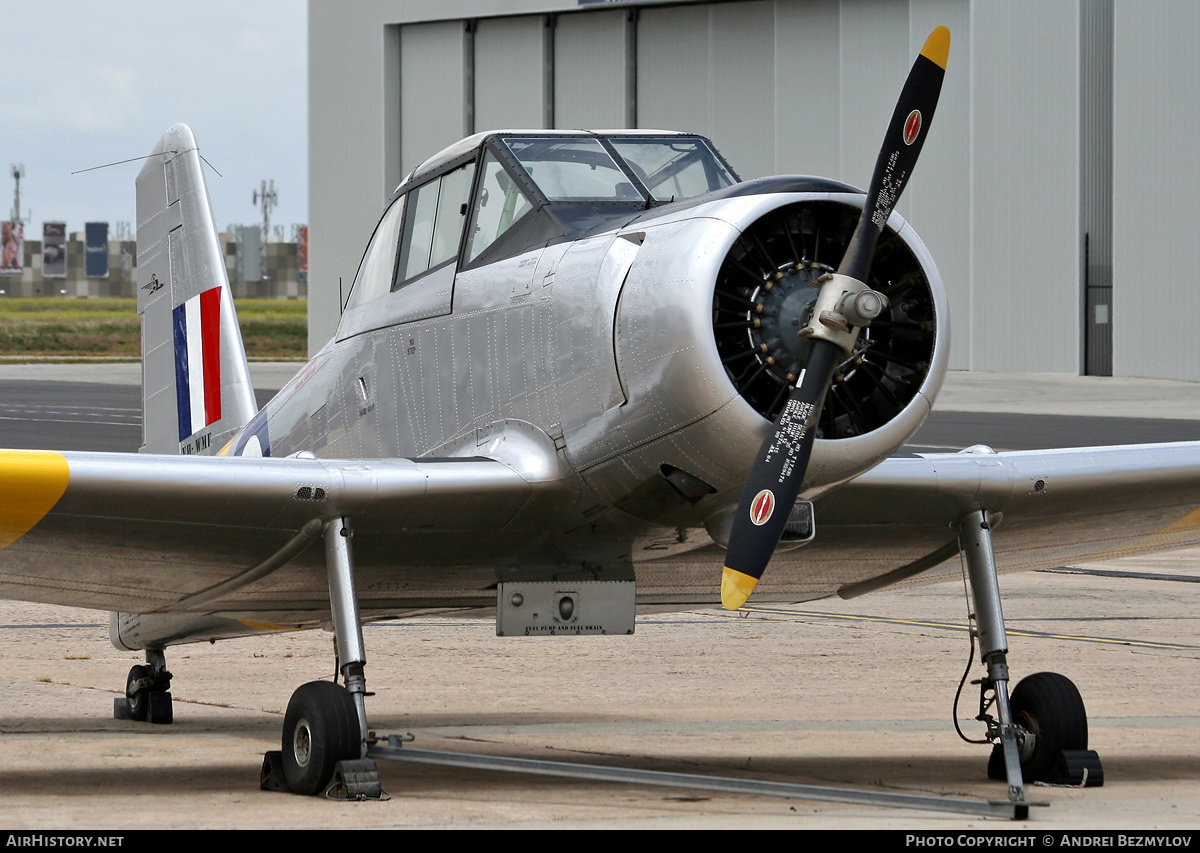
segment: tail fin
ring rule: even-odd
[[[221,247],[214,222],[197,146],[189,127],[177,123],[162,136],[137,178],[138,312],[142,317],[143,452],[170,454],[215,454],[257,411]]]

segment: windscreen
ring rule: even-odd
[[[662,202],[684,199],[732,185],[736,181],[702,139],[689,137],[646,139],[611,137],[610,142],[638,178],[650,191],[654,200]]]
[[[543,193],[550,201],[567,200],[642,201],[642,197],[601,144],[597,140],[589,138],[553,139],[507,139],[505,143]]]

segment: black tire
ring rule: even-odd
[[[341,686],[330,682],[316,681],[300,686],[292,696],[285,715],[282,738],[282,752],[284,776],[290,791],[309,796],[323,791],[332,777],[336,762],[360,758],[361,745],[357,712],[351,694]]]
[[[1066,677],[1056,673],[1044,672],[1033,674],[1023,679],[1013,691],[1010,701],[1014,722],[1037,737],[1032,751],[1022,750],[1022,773],[1026,781],[1048,781],[1054,772],[1061,752],[1065,750],[1086,750],[1088,742],[1087,718],[1083,701],[1075,685]]]
[[[154,673],[152,667],[148,665],[139,665],[131,668],[127,678],[126,694],[131,719],[139,721],[147,721],[149,711],[149,689],[145,688],[138,689],[135,685],[141,679],[149,677]]]

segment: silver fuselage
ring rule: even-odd
[[[641,600],[660,600],[679,593],[679,569],[688,573],[686,601],[715,600],[720,567],[715,547],[769,423],[738,395],[721,363],[712,335],[713,290],[718,269],[736,239],[750,224],[774,209],[799,202],[832,201],[858,206],[862,196],[825,193],[767,193],[653,210],[583,239],[563,241],[456,275],[451,267],[345,315],[338,333],[266,408],[273,457],[305,452],[334,459],[477,456],[501,459],[516,468],[546,464],[547,450],[556,460],[563,487],[546,513],[554,520],[531,542],[528,529],[513,525],[513,541],[491,534],[499,571],[627,577],[634,568]],[[866,471],[899,448],[924,420],[944,376],[948,345],[944,323],[938,326],[934,360],[919,394],[888,425],[861,436],[817,443],[804,492],[810,496]],[[945,318],[943,289],[928,251],[898,214],[889,223],[916,255],[929,278],[939,318]],[[663,465],[682,470],[712,486],[712,492],[694,504],[676,497],[662,477]],[[794,599],[818,593],[781,570],[761,592]],[[673,565],[667,588],[654,585],[654,573],[635,566],[650,558]],[[436,545],[415,552],[410,541],[404,561],[441,563]]]

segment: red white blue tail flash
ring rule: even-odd
[[[179,441],[186,441],[190,436],[221,418],[220,333],[220,309],[221,287],[216,286],[173,308],[174,346],[178,411]]]

